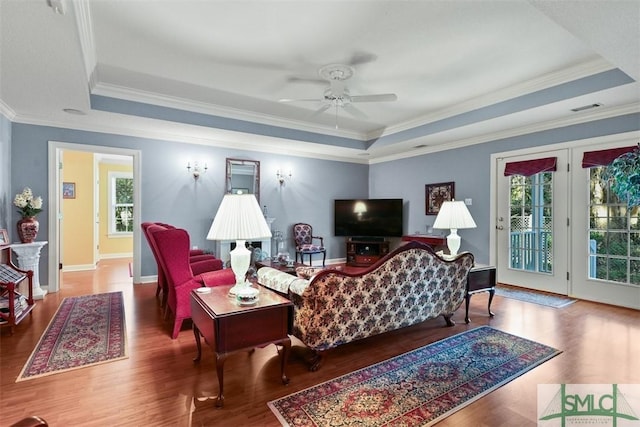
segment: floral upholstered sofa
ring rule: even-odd
[[[309,370],[315,371],[319,368],[325,351],[343,344],[386,332],[413,325],[442,315],[449,326],[453,325],[451,317],[464,300],[467,276],[474,263],[473,254],[466,252],[448,261],[437,256],[430,247],[417,242],[410,242],[395,250],[361,273],[352,274],[332,269],[322,270],[309,279],[302,279],[266,266],[258,270],[258,283],[287,295],[294,304],[293,334],[315,353]]]

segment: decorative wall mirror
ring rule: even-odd
[[[226,158],[226,193],[243,194],[254,194],[259,204],[260,202],[259,192],[260,190],[260,161],[238,159],[230,158]]]

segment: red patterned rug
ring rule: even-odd
[[[268,403],[270,407],[283,426],[386,426],[393,425],[416,426],[430,426],[451,414],[560,353],[559,350],[485,326],[483,326],[445,339],[357,371]]]
[[[125,350],[127,346],[122,292],[107,293],[65,298],[47,328],[16,381],[22,381],[121,359],[128,357]]]

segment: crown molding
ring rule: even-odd
[[[16,117],[16,114],[14,110],[10,107],[1,99],[0,100],[0,114],[4,115],[5,117],[11,121],[14,121]]]
[[[428,146],[408,152],[394,154],[376,157],[370,161],[370,164],[374,164],[414,157],[454,149],[462,148],[473,145],[540,132],[552,129],[560,128],[635,113],[640,113],[640,105],[636,104],[623,105],[625,106],[613,107],[606,110],[598,110],[590,111],[574,116],[561,119],[557,119],[525,126],[476,136],[460,140],[452,141],[447,141],[434,146]],[[414,142],[418,142],[421,138],[417,138]]]
[[[89,89],[95,85],[95,71],[97,63],[97,58],[94,38],[93,36],[94,32],[91,18],[90,5],[88,0],[74,0],[73,5],[78,33],[86,76],[89,83]]]
[[[204,145],[221,148],[268,153],[351,163],[368,164],[367,159],[357,157],[363,150],[328,145],[225,130],[215,129],[192,125],[171,123],[161,120],[128,116],[129,122],[125,123],[121,120],[114,120],[114,113],[92,111],[94,117],[84,116],[69,116],[69,120],[57,120],[25,115],[15,116],[12,122],[32,125],[53,127],[74,130],[135,137],[180,143]],[[296,145],[295,149],[292,144]]]
[[[568,117],[496,132],[488,133],[460,140],[446,140],[435,145],[394,154],[376,156],[375,151],[371,152],[360,150],[301,141],[196,126],[171,122],[169,127],[165,121],[155,119],[127,116],[128,122],[113,119],[119,115],[115,113],[91,111],[91,116],[69,116],[69,120],[55,120],[32,116],[16,115],[0,99],[0,110],[7,108],[10,113],[6,115],[12,122],[42,126],[48,126],[67,129],[136,137],[191,144],[196,144],[250,151],[361,164],[376,164],[450,150],[517,136],[640,112],[640,105],[632,104],[600,110],[588,110]],[[414,145],[435,135],[429,135],[410,141]]]
[[[137,90],[126,87],[101,82],[97,82],[91,94],[129,101],[204,114],[266,125],[286,128],[332,136],[366,141],[364,132],[347,131],[326,126],[321,126],[293,120],[289,120],[278,117],[202,102],[145,91]]]

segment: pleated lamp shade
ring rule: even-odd
[[[266,239],[272,236],[270,229],[264,217],[256,198],[254,194],[226,194],[223,198],[207,236],[207,240],[236,240],[236,247],[230,253],[231,266],[236,279],[236,285],[230,289],[229,294],[245,300],[252,298],[255,300],[257,293],[246,280],[246,274],[250,265],[251,253],[245,246],[246,241]]]
[[[226,194],[223,198],[214,219],[207,236],[207,240],[258,240],[272,237],[271,231],[266,221],[254,194]]]

